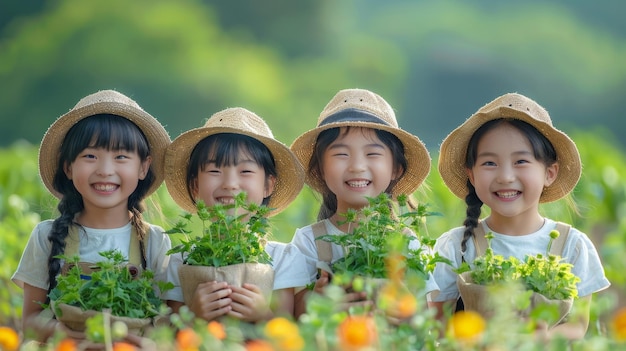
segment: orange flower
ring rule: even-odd
[[[482,335],[486,326],[486,322],[480,314],[474,311],[468,310],[460,311],[454,314],[450,319],[448,323],[448,331],[452,337],[458,340],[468,342],[477,341]]]
[[[19,346],[19,336],[15,330],[11,328],[7,327],[0,327],[0,349],[10,351],[17,350]]]
[[[349,316],[338,326],[338,335],[340,350],[347,351],[352,351],[361,350],[365,348],[374,346],[377,342],[377,332],[375,323],[372,317],[364,316]]]
[[[202,341],[199,335],[191,328],[186,328],[188,329],[183,329],[178,332],[176,337],[177,347],[178,351],[194,351],[198,350],[199,346],[201,345]]]
[[[387,314],[396,318],[404,319],[410,317],[416,313],[418,305],[416,297],[403,285],[401,283],[390,281],[380,290],[378,301],[378,306],[387,313]]]
[[[263,340],[252,340],[248,342],[247,342],[245,346],[247,351],[274,351],[273,345],[268,342]]]
[[[615,339],[621,342],[626,341],[626,306],[617,311],[613,318],[611,322],[611,328]]]
[[[129,343],[125,342],[115,342],[113,345],[113,351],[137,351],[138,349],[137,347]]]
[[[77,349],[77,344],[75,340],[70,338],[65,338],[58,343],[55,349],[57,351],[76,351]]]
[[[226,337],[226,332],[224,326],[219,322],[215,321],[212,321],[207,324],[207,331],[218,340],[224,340]]]

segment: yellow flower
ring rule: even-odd
[[[298,326],[293,322],[286,318],[282,317],[277,317],[268,322],[265,327],[265,333],[273,342],[278,349],[282,351],[298,351],[304,348],[304,341],[300,335]]]
[[[7,327],[0,327],[0,349],[3,350],[10,351],[17,350],[19,346],[19,336],[15,330],[11,328]]]
[[[366,316],[349,316],[338,326],[338,335],[340,350],[345,351],[352,351],[363,350],[374,346],[377,342],[377,332],[375,323],[372,317]]]
[[[267,322],[264,331],[267,336],[273,339],[279,339],[300,333],[297,325],[288,319],[283,317],[276,317]]]
[[[617,311],[617,312],[613,317],[611,325],[612,330],[615,339],[622,342],[626,341],[626,307],[623,307]]]
[[[463,311],[459,311],[452,316],[448,322],[448,333],[454,338],[460,341],[469,342],[477,341],[482,335],[486,326],[486,322],[480,314],[474,311],[468,310]]]
[[[207,329],[209,333],[217,339],[220,340],[224,340],[226,337],[226,332],[224,326],[219,322],[215,321],[212,321],[207,324]]]

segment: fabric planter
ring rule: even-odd
[[[79,307],[74,306],[62,303],[58,304],[53,301],[51,303],[52,311],[55,312],[56,319],[64,323],[69,329],[81,332],[85,331],[86,327],[85,323],[87,319],[103,312],[101,312],[92,310],[84,311]],[[159,321],[163,321],[167,322],[167,318],[160,317],[150,318],[135,318],[123,317],[111,315],[110,318],[111,322],[120,321],[124,322],[127,326],[130,334],[142,336],[146,328],[159,324]]]
[[[218,267],[186,265],[186,264],[180,266],[178,271],[185,304],[190,305],[197,286],[201,283],[213,281],[224,281],[235,286],[242,286],[243,283],[253,284],[259,287],[268,302],[270,301],[272,290],[273,292],[274,271],[271,265],[258,263],[243,263],[233,265]]]

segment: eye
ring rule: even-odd
[[[492,161],[486,161],[481,164],[483,166],[496,166],[496,163]]]

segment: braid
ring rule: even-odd
[[[467,206],[466,214],[467,216],[463,223],[465,227],[463,238],[461,245],[462,252],[466,252],[466,244],[470,237],[474,236],[474,228],[476,228],[478,224],[478,220],[480,216],[483,203],[478,197],[474,187],[468,179],[467,186],[469,190],[468,194],[465,199]]]
[[[327,219],[331,217],[336,213],[337,209],[337,200],[336,195],[329,190],[323,193],[322,196],[323,200],[318,213],[317,219],[320,220]]]
[[[51,250],[48,259],[48,276],[49,284],[48,293],[53,290],[57,283],[56,278],[61,271],[61,260],[55,256],[61,255],[65,252],[66,240],[69,233],[69,229],[73,222],[75,215],[83,210],[83,200],[77,192],[70,192],[62,198],[58,205],[60,216],[54,220],[51,231],[48,236],[51,243]]]

